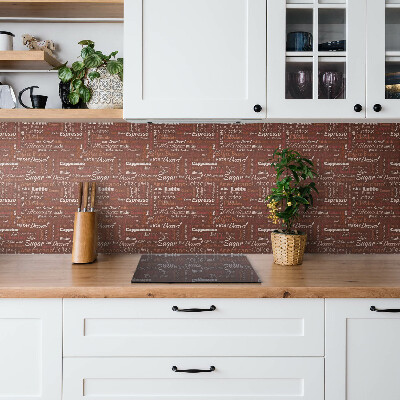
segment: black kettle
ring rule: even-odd
[[[37,86],[33,86],[23,89],[19,94],[19,103],[25,108],[43,109],[45,108],[48,97],[49,96],[37,95],[33,95],[33,89],[36,88],[40,88]],[[33,107],[27,107],[22,101],[22,94],[29,89],[30,89],[30,95],[32,106]]]

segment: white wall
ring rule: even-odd
[[[89,39],[96,43],[96,49],[101,51],[106,54],[116,50],[120,51],[117,57],[123,57],[123,23],[78,23],[70,22],[66,23],[54,22],[2,22],[0,25],[0,30],[10,31],[15,34],[14,43],[14,50],[26,50],[22,43],[21,35],[28,33],[42,40],[50,39],[54,41],[56,45],[56,50],[55,54],[61,62],[68,61],[70,66],[76,60],[80,53],[81,46],[77,44],[80,40]],[[17,97],[20,90],[28,86],[36,85],[41,89],[35,89],[34,93],[49,96],[46,108],[61,108],[61,103],[58,93],[58,88],[59,80],[56,72],[41,72],[37,73],[23,72],[4,72],[0,71],[0,83],[12,85]],[[30,105],[29,95],[27,90],[24,94],[23,100],[26,105]],[[18,108],[23,108],[18,103]]]

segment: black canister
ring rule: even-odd
[[[62,108],[65,109],[81,109],[83,104],[81,98],[80,101],[75,105],[71,104],[68,98],[70,91],[70,83],[68,82],[65,83],[60,81],[59,86],[59,94],[62,104]]]

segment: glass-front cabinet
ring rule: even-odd
[[[400,118],[400,0],[367,0],[367,118],[382,119]]]
[[[366,26],[366,0],[268,0],[267,25],[268,54],[267,83],[267,117],[272,118],[322,118],[326,119],[357,118],[365,118],[366,40],[365,32]]]

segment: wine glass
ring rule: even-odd
[[[332,71],[326,71],[324,72],[320,72],[319,77],[319,98],[326,99],[331,99],[344,98],[345,80],[342,72]]]
[[[293,99],[312,99],[312,79],[313,79],[311,70],[299,70],[299,71],[287,73],[287,89]]]

